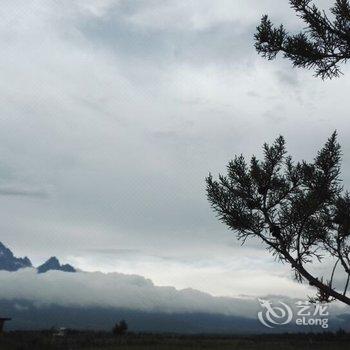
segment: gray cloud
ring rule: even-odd
[[[86,249],[85,253],[86,252],[98,254],[117,255],[121,255],[136,254],[140,253],[140,251],[136,249],[128,249],[120,248],[122,249],[114,248],[101,248],[99,249]]]
[[[0,272],[1,289],[0,298],[8,300],[22,299],[33,301],[38,305],[54,304],[65,306],[95,306],[125,308],[136,310],[171,313],[178,312],[205,312],[232,315],[245,315],[249,313],[252,318],[257,307],[256,300],[244,300],[229,298],[215,298],[208,294],[189,289],[183,290],[177,290],[172,287],[159,287],[154,285],[152,281],[136,275],[127,275],[115,273],[105,274],[99,272],[93,273],[79,272],[75,274],[60,273],[54,271],[39,275],[32,269],[26,269],[15,273]]]
[[[0,187],[0,196],[15,196],[24,197],[43,198],[47,198],[49,193],[43,190],[21,188],[9,187]]]
[[[157,282],[180,286],[193,286],[217,295],[236,295],[253,289],[265,294],[265,285],[282,293],[306,292],[292,282],[286,268],[275,263],[258,241],[242,249],[224,226],[218,223],[205,198],[204,177],[210,172],[224,172],[226,163],[236,154],[261,154],[261,144],[281,134],[286,136],[288,147],[296,159],[310,159],[334,129],[338,129],[344,152],[344,186],[350,183],[349,163],[350,155],[348,106],[338,101],[347,101],[348,79],[344,78],[325,83],[314,79],[311,73],[293,69],[285,61],[268,62],[258,57],[253,48],[252,35],[262,13],[269,12],[274,20],[284,22],[294,31],[299,25],[286,1],[275,7],[275,0],[239,2],[185,1],[35,1],[12,0],[3,2],[0,11],[3,20],[0,25],[1,52],[0,65],[2,80],[0,84],[0,168],[1,188],[0,205],[1,239],[15,249],[17,255],[30,255],[36,263],[52,255],[58,255],[83,267],[145,274]],[[44,200],[29,201],[28,196],[36,196],[47,188],[55,191]],[[122,259],[113,259],[102,251],[123,252],[131,250],[136,253],[118,254]],[[169,273],[162,257],[170,257]],[[253,284],[252,279],[260,274],[264,275]],[[244,257],[248,267],[240,268]],[[222,281],[216,284],[217,276],[222,276]]]
[[[52,271],[38,275],[34,269],[26,269],[13,273],[0,271],[0,282],[2,287],[0,291],[0,300],[25,300],[34,302],[37,307],[54,304],[59,306],[100,307],[111,307],[150,312],[173,313],[189,313],[198,312],[240,316],[256,319],[260,306],[257,299],[249,297],[242,298],[214,297],[209,294],[192,289],[178,290],[172,287],[162,287],[154,285],[152,281],[137,275],[128,275],[117,273],[104,274],[99,272],[91,273],[78,272],[74,274]],[[295,302],[299,299],[278,295],[268,295],[263,298],[276,302],[284,301],[294,308]],[[331,317],[344,313],[347,309],[339,304],[333,304],[330,309]]]

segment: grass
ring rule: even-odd
[[[125,350],[129,349],[134,350],[179,350],[183,349],[193,350],[197,349],[218,350],[281,350],[292,350],[296,349],[301,350],[348,350],[350,342],[350,335],[346,334],[335,334],[331,333],[317,334],[294,334],[272,335],[239,336],[201,335],[157,334],[152,334],[130,333],[124,336],[119,337],[115,337],[111,334],[106,332],[85,332],[71,331],[62,337],[55,336],[49,331],[44,331],[40,332],[10,332],[0,337],[0,350],[61,350],[65,349],[74,350]]]

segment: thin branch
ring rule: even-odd
[[[341,259],[338,259],[335,264],[332,271],[330,282],[329,285],[330,283],[330,287],[332,287],[333,280],[335,271],[338,264],[340,260]]]
[[[350,277],[350,275],[348,275],[347,278],[347,280],[343,294],[345,297],[346,295],[349,283]]]

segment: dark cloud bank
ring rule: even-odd
[[[227,332],[242,333],[298,331],[309,331],[309,328],[299,328],[292,324],[288,326],[271,329],[267,329],[258,322],[257,313],[260,309],[258,301],[252,298],[240,298],[216,297],[192,289],[178,290],[172,287],[162,287],[156,286],[149,280],[137,275],[127,275],[116,273],[105,274],[98,272],[94,273],[78,272],[73,274],[55,271],[50,271],[44,274],[37,274],[35,269],[28,268],[13,272],[0,272],[0,309],[3,314],[11,315],[13,319],[8,326],[13,329],[34,329],[47,328],[53,326],[61,326],[84,329],[110,329],[114,322],[122,318],[128,321],[132,331],[157,331],[190,333],[211,332],[223,333]],[[347,322],[348,316],[340,305],[335,305],[331,308],[330,319],[330,329],[335,329],[341,326],[347,328]],[[281,300],[292,305],[296,301],[290,298],[279,296],[267,296],[268,299],[277,301]]]

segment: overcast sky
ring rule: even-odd
[[[268,62],[259,57],[253,48],[253,34],[262,14],[269,13],[274,21],[285,23],[292,31],[302,28],[286,1],[258,0],[239,1],[235,0],[157,0],[140,1],[96,0],[3,0],[0,9],[0,73],[0,240],[20,256],[28,255],[36,265],[53,254],[81,269],[135,273],[150,278],[158,285],[170,285],[180,288],[191,287],[217,295],[228,296],[278,294],[305,296],[305,288],[292,281],[288,267],[277,264],[259,244],[253,242],[242,248],[225,226],[217,222],[206,200],[204,179],[210,170],[214,174],[224,170],[227,163],[235,154],[260,154],[261,143],[270,142],[280,134],[285,135],[290,153],[297,159],[311,159],[333,130],[337,128],[344,153],[343,173],[344,185],[350,187],[350,133],[348,92],[350,87],[350,70],[344,66],[344,77],[324,82],[313,77],[311,72],[293,69],[288,61]],[[316,2],[327,8],[333,1]]]

